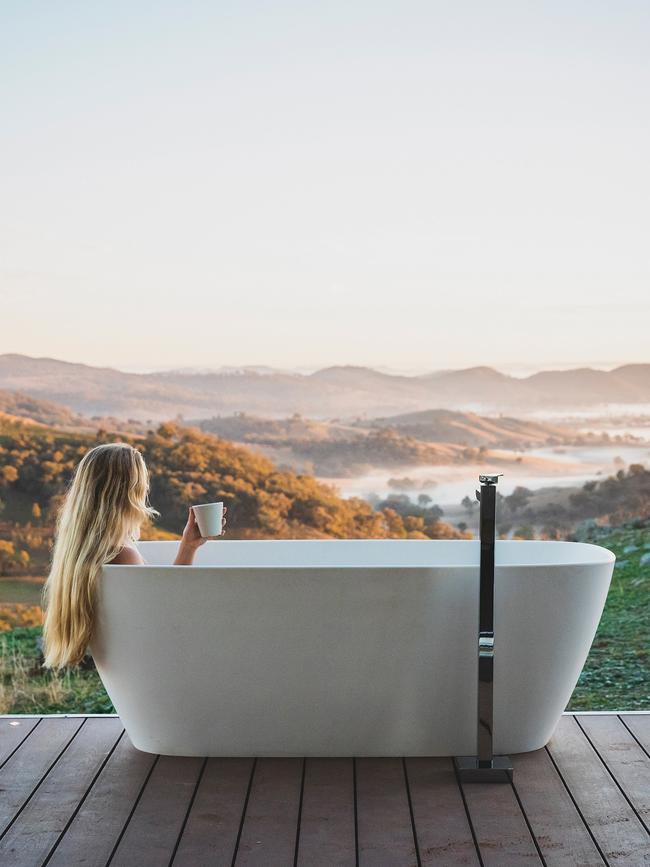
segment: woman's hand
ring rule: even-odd
[[[181,543],[193,548],[198,548],[207,541],[219,538],[219,536],[202,537],[199,529],[193,509],[190,506],[187,522],[184,529]],[[224,507],[223,511],[222,526],[221,536],[225,532],[227,507]]]
[[[174,563],[177,565],[191,565],[193,560],[194,552],[209,539],[215,539],[220,537],[215,536],[211,537],[202,537],[193,510],[190,506],[187,522],[183,531],[178,553]],[[225,531],[227,507],[223,507],[222,534]]]
[[[201,536],[192,507],[190,507],[186,524],[183,531],[181,544],[193,549],[200,547],[207,539]]]

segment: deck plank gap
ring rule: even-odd
[[[635,806],[634,804],[601,754],[594,742],[580,722],[576,718],[576,721],[582,733],[590,745],[592,749],[607,772],[609,776],[618,789],[633,812],[647,833],[650,835],[650,828]]]
[[[513,779],[510,783],[512,789],[532,839],[543,867],[547,867],[547,864],[536,836],[534,832],[530,821],[526,813],[525,809],[518,792]]]
[[[23,744],[27,739],[35,730],[41,722],[42,718],[39,718],[37,721],[24,735],[11,751],[0,763],[0,769],[12,758],[15,753]]]
[[[650,751],[646,747],[639,739],[635,733],[628,725],[623,717],[620,713],[617,717],[618,719],[636,742],[643,752],[650,758]]]
[[[605,865],[609,865],[609,861],[594,834],[564,777],[558,765],[550,751],[547,744],[544,748],[548,755],[577,812],[583,824],[594,844]]]
[[[125,730],[123,728],[121,733],[105,757],[73,812],[66,823],[64,828],[59,835],[56,841],[48,853],[42,865],[44,867],[49,863],[59,845],[82,807],[94,785],[125,734]]]
[[[253,762],[243,807],[236,840],[232,857],[231,867],[235,867],[238,852],[241,840],[245,820],[253,783],[257,766],[257,756]]]
[[[422,867],[421,857],[414,815],[413,806],[409,782],[408,774],[405,757],[402,757],[402,765],[408,803],[413,835],[417,863],[418,867]]]
[[[205,757],[202,764],[195,786],[186,811],[180,830],[169,861],[169,867],[172,867],[177,852],[187,824],[190,813],[195,801],[199,787],[207,766],[208,758]]]
[[[28,805],[36,793],[43,782],[69,747],[72,742],[77,736],[85,724],[86,720],[84,719],[65,744],[38,780],[18,810],[0,834],[1,841],[9,831]],[[22,743],[26,740],[25,738]]]
[[[298,861],[301,823],[303,804],[305,780],[306,766],[306,758],[303,756],[302,764],[301,785],[300,790],[298,810],[294,854],[293,867],[297,867]]]
[[[454,762],[454,774],[460,794],[470,830],[480,867],[485,867],[473,822],[469,809],[461,781],[456,767]]]
[[[114,845],[110,855],[106,863],[106,867],[110,867],[112,861],[125,834],[129,824],[142,797],[145,789],[154,770],[161,756],[157,755],[142,784],[122,829]]]

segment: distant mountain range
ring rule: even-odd
[[[207,372],[175,371],[138,374],[45,358],[6,353],[0,356],[0,389],[21,392],[42,400],[59,402],[78,414],[155,421],[179,416],[198,419],[242,411],[277,418],[300,413],[316,419],[335,418],[349,420],[443,408],[462,411],[525,413],[535,410],[572,410],[614,403],[650,404],[650,364],[624,365],[608,372],[589,368],[542,372],[519,379],[484,366],[415,376],[395,375],[363,367],[347,366],[328,367],[310,374],[290,373],[268,369]]]

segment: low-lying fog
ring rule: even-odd
[[[515,452],[492,450],[486,463],[443,466],[405,466],[386,470],[380,469],[356,478],[327,478],[322,480],[337,486],[343,496],[367,497],[372,494],[384,497],[390,494],[405,493],[415,500],[420,493],[428,494],[435,503],[443,508],[448,518],[461,515],[460,504],[465,495],[473,499],[479,473],[494,469],[504,473],[498,488],[503,495],[508,495],[518,486],[536,489],[543,487],[576,487],[587,481],[606,477],[634,463],[650,465],[650,417],[644,414],[650,407],[635,407],[633,415],[628,407],[609,407],[606,415],[602,408],[568,417],[564,414],[535,414],[536,419],[557,422],[572,427],[577,431],[600,433],[607,432],[612,438],[618,435],[639,437],[639,444],[629,445],[621,444],[547,447]],[[626,409],[629,415],[611,411]]]

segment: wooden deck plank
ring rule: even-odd
[[[15,717],[13,718],[4,718],[0,720],[0,767],[4,764],[14,751],[31,732],[39,721],[37,718],[32,719]]]
[[[251,758],[210,758],[206,765],[173,862],[174,867],[230,867],[235,849],[254,762]]]
[[[602,867],[605,863],[545,749],[541,749],[534,752],[512,756],[514,771],[514,786],[546,863],[547,867],[575,867],[576,863],[584,867]]]
[[[5,867],[31,867],[42,863],[57,842],[101,767],[122,732],[121,722],[117,719],[88,719],[40,785],[26,806],[0,842],[0,863]]]
[[[48,867],[74,867],[79,864],[85,867],[105,867],[123,829],[156,757],[135,749],[126,734],[124,734],[100,774],[48,863]]]
[[[357,818],[358,826],[358,851],[360,867],[417,867],[416,843],[414,838],[405,778],[402,760],[397,758],[361,758],[356,761]]]
[[[502,783],[467,783],[462,786],[470,816],[482,858],[485,867],[522,867],[522,865],[538,865],[542,863],[511,785]]]
[[[301,867],[354,867],[356,861],[353,759],[311,758],[306,760],[297,863]]]
[[[111,861],[111,867],[156,867],[169,864],[184,823],[204,762],[202,758],[161,756],[156,763]]]
[[[27,740],[23,742],[0,770],[0,835],[4,834],[9,824],[25,803],[62,751],[83,725],[83,719],[43,719]]]
[[[593,715],[595,716],[582,716],[577,720],[610,772],[626,795],[648,832],[650,821],[650,759],[629,731],[616,716]]]
[[[256,766],[235,863],[239,867],[286,867],[293,864],[297,833],[303,765],[303,760],[296,758],[259,758]]]
[[[633,734],[634,736],[648,754],[650,754],[650,713],[648,714],[622,714],[621,719]]]
[[[264,758],[257,761],[235,863],[239,867],[285,867],[293,863],[297,836],[303,764],[303,759],[278,759]]]
[[[650,860],[650,837],[605,768],[574,718],[563,716],[548,746],[549,751],[557,766],[578,807],[610,865],[636,867]]]
[[[408,758],[405,763],[421,863],[423,867],[443,864],[447,867],[466,867],[478,867],[479,861],[451,758]]]

